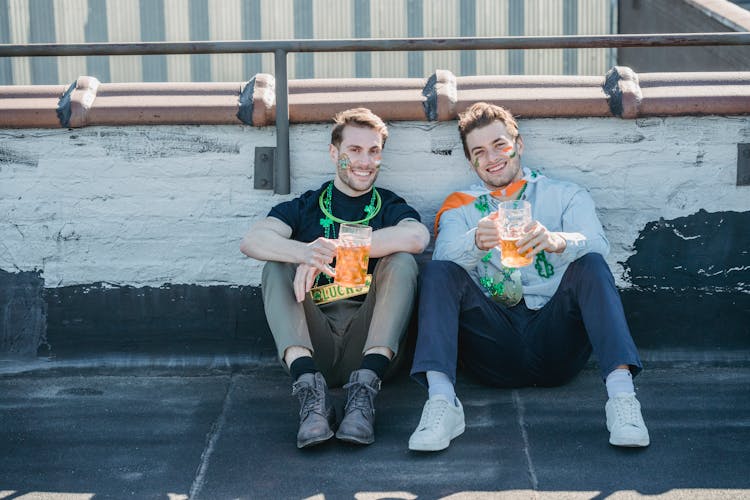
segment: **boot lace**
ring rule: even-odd
[[[345,406],[347,413],[358,409],[364,413],[374,413],[374,399],[378,392],[379,387],[374,387],[368,384],[357,381],[345,384],[342,388],[347,389],[347,400]]]
[[[322,390],[316,388],[304,382],[297,382],[293,384],[292,395],[298,397],[300,404],[300,418],[304,419],[309,413],[314,412],[324,415],[323,406],[325,396]]]

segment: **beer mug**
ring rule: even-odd
[[[501,243],[500,247],[502,264],[506,267],[516,268],[530,265],[533,261],[533,257],[523,255],[519,253],[516,243],[524,235],[526,226],[532,221],[531,216],[531,206],[528,201],[520,200],[501,202],[498,207],[498,221],[500,225],[501,237]]]
[[[372,227],[360,224],[345,224],[340,224],[339,235],[337,242],[336,265],[335,270],[328,265],[328,271],[334,278],[334,282],[343,286],[352,288],[364,286],[367,275],[372,232]]]

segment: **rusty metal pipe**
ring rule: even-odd
[[[750,32],[732,32],[726,33],[629,34],[613,35],[577,35],[555,36],[419,38],[359,39],[240,41],[145,42],[135,43],[32,44],[0,44],[0,57],[49,56],[130,55],[236,53],[270,53],[280,50],[287,52],[411,51],[452,50],[486,50],[641,47],[688,46],[715,46],[750,45]]]

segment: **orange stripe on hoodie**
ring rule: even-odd
[[[446,198],[436,215],[434,226],[434,235],[437,239],[440,218],[445,211],[461,207],[473,202],[476,198],[475,196],[462,192],[453,192]]]
[[[436,215],[434,226],[434,236],[436,239],[439,231],[439,220],[443,213],[452,209],[461,207],[473,202],[478,196],[464,192],[453,192],[446,198]],[[507,199],[516,193],[526,184],[526,180],[523,179],[512,183],[505,188],[493,191],[490,194],[494,197],[501,199]]]

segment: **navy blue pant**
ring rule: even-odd
[[[523,301],[513,307],[507,307],[488,298],[463,268],[450,261],[430,261],[420,272],[419,320],[417,344],[411,374],[419,382],[426,386],[425,372],[429,370],[444,372],[455,383],[457,359],[461,359],[463,366],[485,383],[501,387],[552,386],[564,384],[584,367],[593,350],[604,378],[619,365],[629,365],[634,376],[643,368],[627,325],[620,297],[610,270],[601,255],[592,253],[583,256],[569,265],[555,294],[543,308],[531,311]]]

